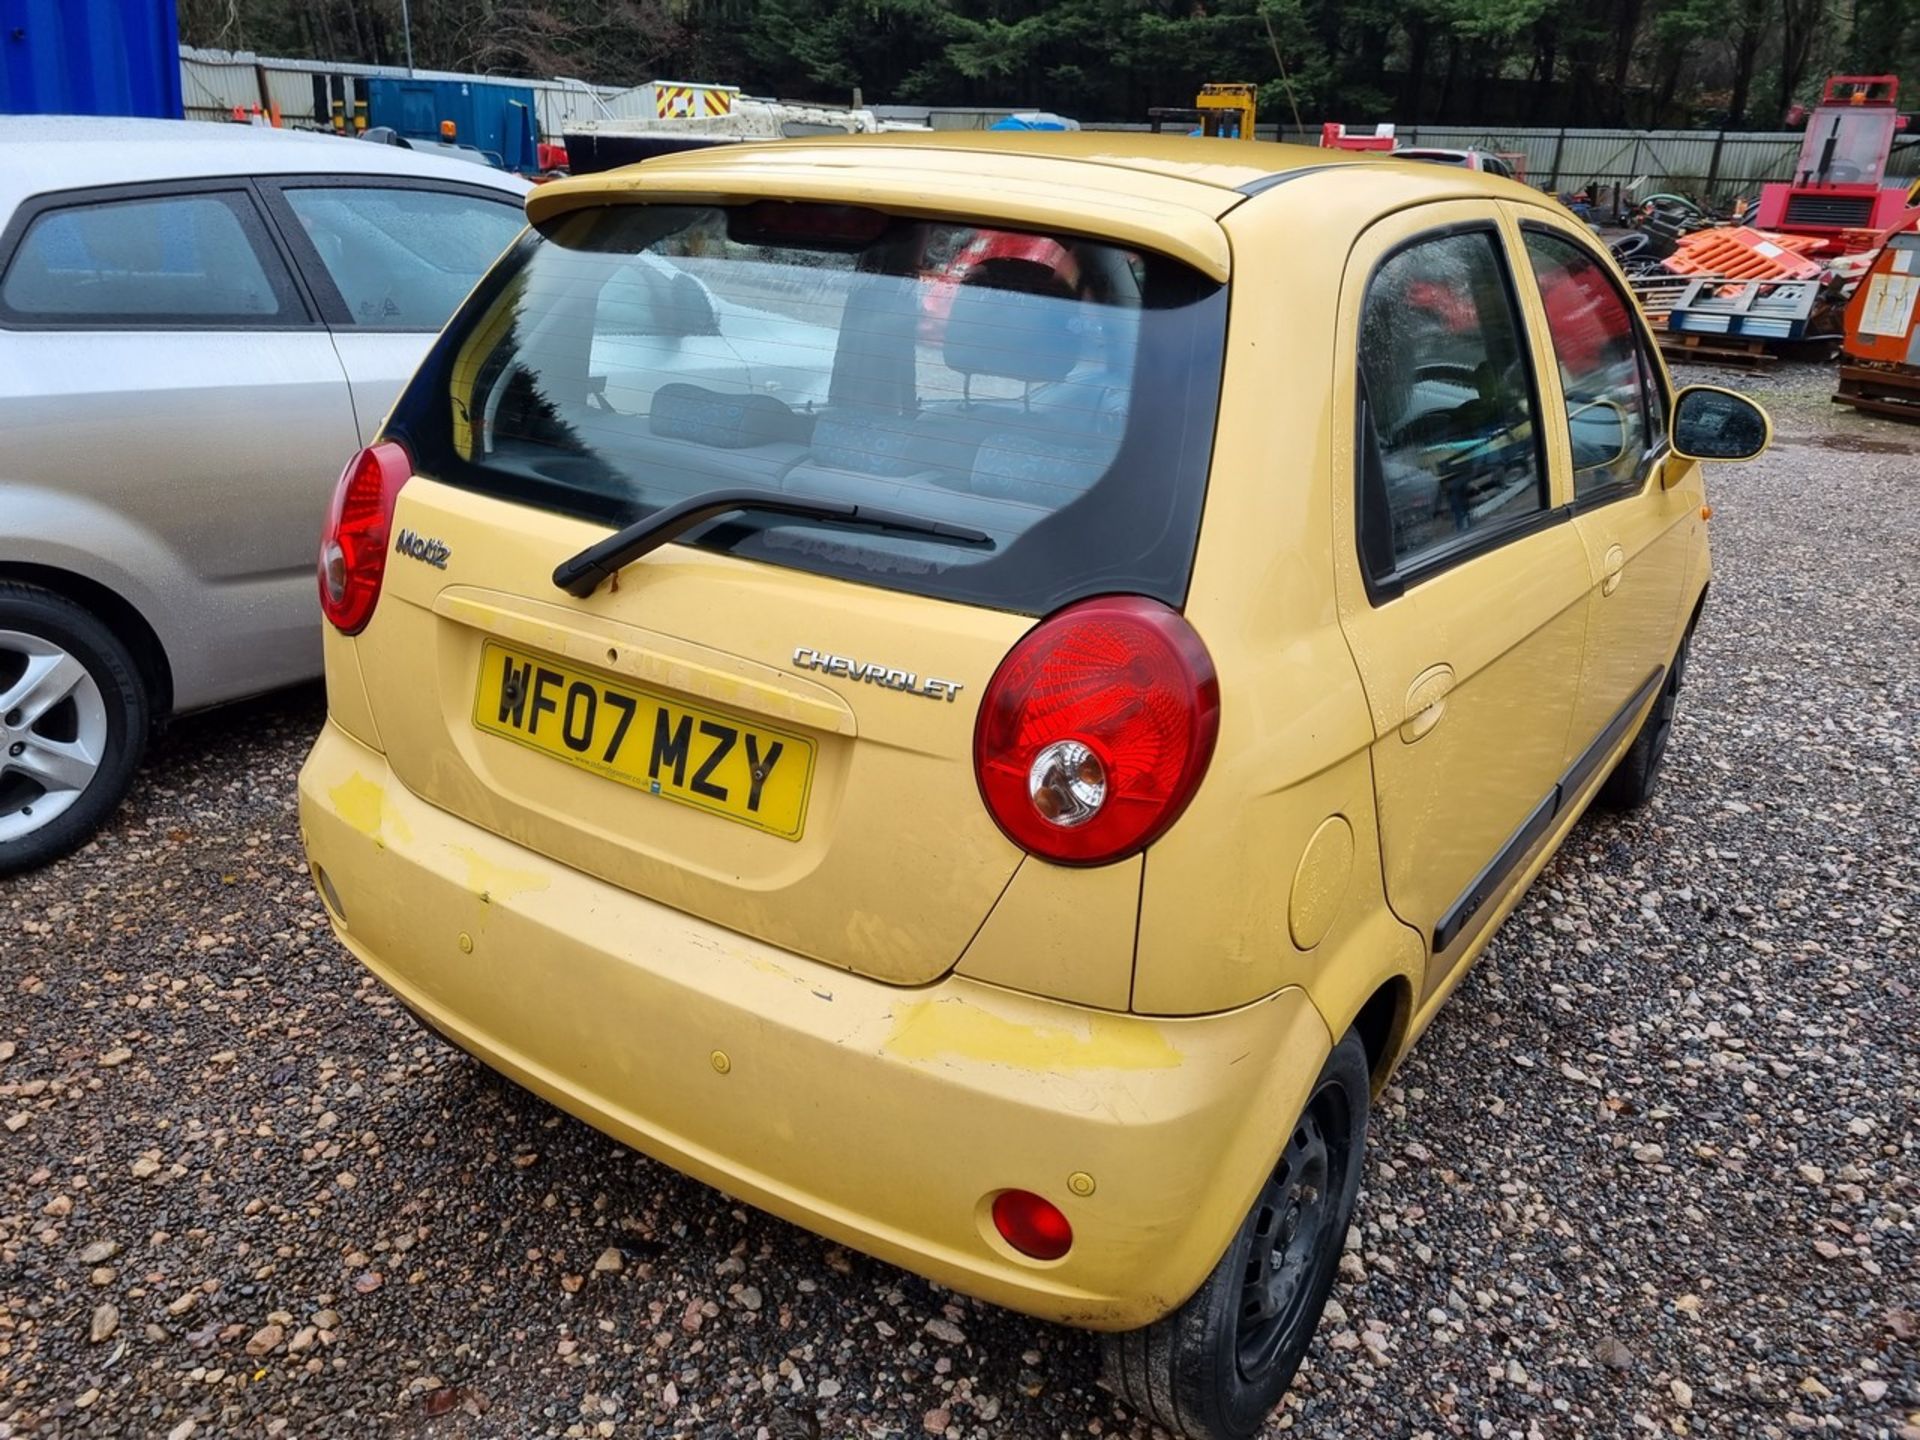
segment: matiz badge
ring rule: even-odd
[[[793,666],[805,670],[815,670],[930,698],[954,701],[963,685],[959,682],[929,677],[923,680],[912,672],[873,663],[855,661],[846,657],[818,651],[808,647],[797,647],[793,655]]]
[[[451,550],[444,542],[434,538],[420,536],[409,528],[403,528],[395,539],[395,552],[445,571]]]

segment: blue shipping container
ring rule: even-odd
[[[390,127],[406,138],[440,140],[442,121],[454,122],[456,144],[475,147],[500,167],[525,173],[536,168],[537,124],[532,88],[464,81],[374,77],[361,82],[368,99],[369,125]]]
[[[0,0],[0,113],[117,115],[180,118],[183,114],[176,0]]]

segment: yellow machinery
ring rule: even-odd
[[[1148,110],[1153,132],[1160,133],[1166,124],[1194,126],[1206,137],[1254,139],[1258,88],[1252,84],[1230,83],[1209,83],[1203,85],[1192,107],[1155,107]]]

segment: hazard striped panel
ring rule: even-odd
[[[734,90],[707,86],[658,84],[654,88],[655,118],[699,118],[728,115],[733,111]]]

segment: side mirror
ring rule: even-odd
[[[1771,420],[1761,407],[1736,392],[1713,386],[1697,385],[1683,388],[1675,399],[1670,424],[1670,439],[1674,453],[1689,460],[1740,461],[1755,458],[1766,450],[1772,438]]]
[[[1623,407],[1610,399],[1598,398],[1579,405],[1568,412],[1573,470],[1579,473],[1612,466],[1624,455],[1628,447],[1630,429],[1628,416]]]

